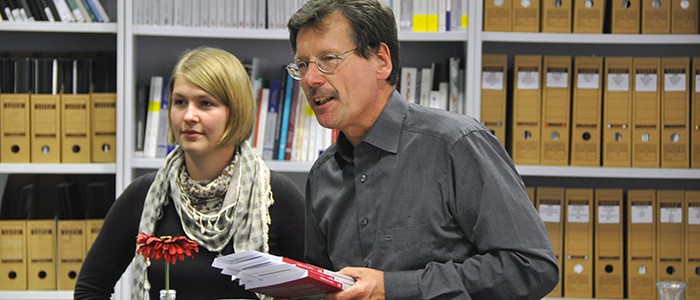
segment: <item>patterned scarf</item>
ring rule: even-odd
[[[201,197],[207,195],[204,191],[193,192],[191,183],[181,181],[181,176],[184,171],[184,151],[178,147],[167,156],[163,165],[158,171],[146,197],[139,227],[139,232],[154,233],[156,223],[162,216],[164,208],[172,198],[187,237],[195,241],[212,252],[219,252],[233,239],[234,252],[253,250],[269,252],[268,231],[270,222],[269,207],[274,203],[270,186],[270,173],[262,160],[254,152],[246,141],[239,147],[231,166],[227,167],[220,177],[209,183],[207,187],[213,184],[213,196],[218,195],[216,186],[222,186],[221,178],[230,178],[223,201],[218,210],[212,211],[208,209],[200,211],[196,208],[202,203]],[[135,255],[131,265],[132,282],[131,287],[131,299],[149,299],[150,284],[147,279],[147,271],[148,263],[139,255]]]

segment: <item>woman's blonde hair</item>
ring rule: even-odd
[[[203,90],[224,104],[229,110],[229,118],[226,125],[226,129],[219,143],[223,146],[237,146],[250,137],[254,123],[255,101],[248,73],[243,65],[237,57],[222,49],[211,47],[198,47],[183,54],[172,72],[168,88],[170,92],[169,107],[169,114],[172,106],[172,93],[175,80],[180,77],[184,78]],[[174,142],[174,134],[170,126],[169,136],[170,143]]]

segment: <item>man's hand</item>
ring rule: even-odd
[[[356,267],[347,267],[340,270],[339,273],[353,277],[356,281],[353,286],[343,291],[326,295],[323,299],[330,300],[371,299],[385,299],[384,280],[384,275],[383,271],[373,269]]]

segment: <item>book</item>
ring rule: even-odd
[[[247,290],[277,298],[307,298],[344,290],[354,284],[354,278],[336,272],[281,256],[250,250],[215,258],[212,264],[214,268],[222,269],[221,274],[232,276],[232,280],[237,280]]]

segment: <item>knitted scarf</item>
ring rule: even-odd
[[[180,176],[184,169],[184,152],[178,146],[167,156],[163,165],[158,171],[146,197],[138,231],[154,234],[157,221],[162,217],[164,207],[172,200],[179,215],[182,226],[187,236],[212,252],[219,252],[233,239],[234,252],[249,250],[255,250],[267,253],[269,251],[268,232],[270,222],[269,207],[274,203],[270,186],[270,174],[262,159],[253,151],[247,141],[240,145],[232,162],[234,167],[223,203],[218,211],[210,212],[201,212],[194,209],[189,198],[181,187]],[[150,284],[147,279],[147,268],[149,264],[142,256],[136,254],[131,264],[131,299],[149,299]],[[211,222],[202,222],[201,217],[206,217]]]

